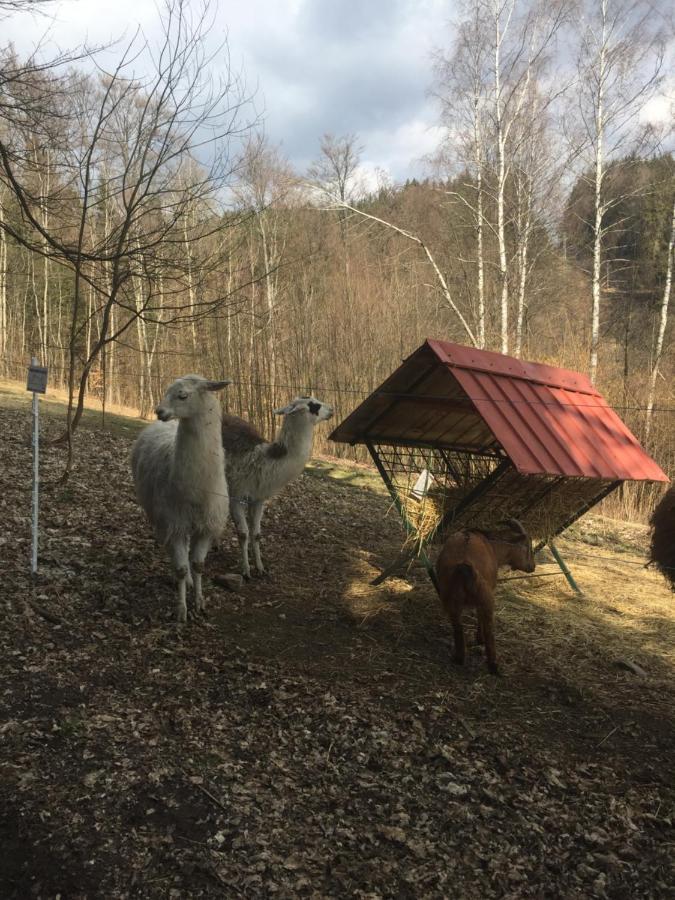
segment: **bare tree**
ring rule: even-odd
[[[0,185],[0,355],[6,367],[8,340],[8,306],[7,283],[8,268],[7,267],[8,256],[7,251],[7,238],[3,225],[5,217],[5,190]]]
[[[437,52],[435,59],[436,87],[434,92],[441,104],[442,123],[448,128],[449,137],[441,149],[439,162],[443,168],[452,168],[452,157],[457,156],[460,164],[472,176],[465,187],[475,197],[469,205],[473,220],[476,245],[476,335],[478,347],[484,348],[486,344],[485,257],[485,230],[491,226],[486,222],[484,176],[486,161],[486,99],[488,74],[488,49],[484,39],[485,25],[480,4],[474,3],[467,8],[465,19],[458,25],[456,45],[451,56]],[[467,202],[464,195],[453,191],[449,194],[461,202]]]
[[[214,78],[210,70],[224,55],[223,46],[209,53],[203,48],[213,20],[207,5],[194,12],[181,0],[170,0],[164,11],[162,42],[154,49],[138,34],[125,47],[114,70],[96,80],[68,71],[41,85],[34,108],[43,110],[39,133],[53,160],[55,185],[48,196],[31,191],[32,162],[22,151],[21,131],[34,135],[34,115],[22,115],[13,145],[0,137],[0,176],[17,201],[26,227],[19,230],[5,220],[4,229],[33,252],[53,258],[72,269],[74,281],[69,330],[69,405],[65,437],[69,440],[81,417],[89,373],[103,348],[120,337],[138,317],[168,324],[198,319],[220,308],[229,299],[223,293],[207,301],[185,302],[186,280],[194,288],[194,260],[176,252],[178,246],[203,247],[205,238],[235,223],[221,214],[225,189],[238,174],[239,144],[253,123],[246,119],[246,94],[229,68],[221,78]],[[84,291],[93,291],[97,333],[81,360],[83,326],[89,319],[84,307]],[[157,303],[157,282],[170,270],[174,287]],[[193,222],[188,212],[196,202],[212,212],[208,221]],[[150,72],[142,80],[132,75],[141,55]],[[151,286],[138,306],[137,278]],[[59,92],[59,111],[50,116],[51,92]],[[203,270],[211,270],[223,261],[205,255]],[[53,214],[45,226],[43,211],[47,205]],[[104,213],[108,218],[108,228],[96,227]]]
[[[349,306],[352,300],[349,243],[348,236],[348,214],[346,204],[355,202],[362,186],[358,185],[357,174],[363,149],[356,134],[349,134],[338,137],[331,134],[324,134],[320,142],[320,157],[309,167],[308,178],[318,189],[339,200],[337,211],[338,216],[344,273],[344,283],[343,287],[345,303]]]
[[[654,27],[652,4],[639,0],[587,0],[581,22],[581,47],[578,62],[578,99],[580,136],[575,136],[580,158],[588,165],[584,175],[592,186],[594,196],[593,219],[590,225],[593,237],[591,288],[591,336],[589,370],[592,382],[597,378],[601,312],[601,276],[604,259],[605,217],[610,208],[622,198],[607,195],[606,180],[608,162],[638,149],[644,143],[645,129],[639,119],[640,110],[658,88],[661,81],[663,53],[661,32]]]
[[[509,220],[513,243],[515,308],[514,349],[516,357],[521,355],[525,338],[525,319],[532,293],[537,288],[532,283],[532,272],[542,253],[551,250],[550,237],[556,233],[563,204],[563,187],[570,162],[570,157],[554,126],[556,103],[563,97],[570,83],[560,76],[553,85],[544,77],[532,77],[528,83],[527,90],[515,128],[512,147],[511,196],[513,207]]]
[[[488,262],[485,251],[486,234],[495,240],[497,253],[499,340],[502,352],[508,352],[510,344],[510,313],[512,285],[517,286],[516,349],[520,352],[527,269],[527,255],[532,226],[532,192],[537,189],[533,170],[525,177],[524,161],[532,153],[528,149],[541,133],[547,110],[559,96],[561,85],[544,82],[555,37],[566,19],[564,4],[535,2],[527,6],[514,0],[471,0],[465,8],[465,16],[459,26],[457,43],[451,57],[441,56],[437,71],[437,92],[443,104],[445,122],[450,128],[450,142],[459,131],[463,162],[473,177],[474,202],[455,190],[449,195],[469,206],[474,217],[477,248],[478,337],[482,346],[485,342],[485,272]],[[512,250],[514,232],[517,237],[517,250]],[[494,209],[494,219],[489,216],[488,209]]]
[[[515,95],[513,91],[508,85],[503,70],[505,63],[504,43],[508,35],[514,14],[515,0],[492,0],[490,5],[494,63],[493,74],[493,100],[492,111],[496,150],[496,164],[497,236],[499,252],[499,268],[501,287],[500,309],[501,329],[501,352],[507,354],[509,347],[508,322],[508,305],[509,293],[506,238],[505,197],[507,176],[506,145],[513,119],[508,110],[509,99]],[[515,69],[519,60],[516,58],[506,63],[506,68]]]
[[[645,440],[648,441],[651,429],[654,400],[659,369],[663,353],[664,340],[667,324],[672,281],[674,248],[675,242],[675,191],[674,193],[670,232],[667,253],[666,278],[660,308],[659,322],[656,339],[649,382],[649,388],[646,412],[645,433]]]
[[[320,142],[320,156],[310,167],[308,171],[308,178],[332,195],[338,197],[341,202],[352,202],[357,188],[356,177],[362,149],[356,134],[349,134],[339,137],[328,133],[323,135]]]
[[[9,16],[22,12],[39,12],[44,13],[49,5],[53,6],[56,0],[0,0],[0,19]]]
[[[418,245],[422,250],[432,268],[449,309],[456,315],[463,329],[473,346],[479,346],[476,337],[466,318],[454,300],[447,281],[426,243],[418,236],[392,223],[345,202],[340,202],[339,198],[334,197],[334,209],[343,208],[394,231],[408,240]]]
[[[297,178],[278,148],[271,146],[263,134],[259,133],[251,137],[247,145],[242,162],[240,177],[235,193],[244,211],[251,213],[251,222],[256,233],[262,257],[261,283],[265,297],[265,312],[258,330],[265,333],[267,348],[268,377],[272,396],[276,396],[279,343],[277,329],[277,309],[279,289],[279,277],[285,246],[284,214],[292,204],[292,195],[298,184]],[[256,332],[252,321],[252,335]]]

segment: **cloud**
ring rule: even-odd
[[[422,177],[427,167],[424,159],[434,152],[445,135],[445,128],[429,123],[432,117],[430,112],[428,116],[406,121],[392,131],[386,128],[369,132],[369,145],[362,161],[362,169],[371,176],[365,179],[373,190],[380,187],[383,177],[391,182],[396,182],[412,177]]]
[[[282,143],[283,149],[297,168],[303,169],[317,156],[321,134],[356,134],[364,149],[364,166],[384,169],[397,181],[413,173],[412,159],[427,153],[436,115],[426,96],[431,76],[430,56],[435,42],[441,36],[449,5],[433,0],[370,0],[366,4],[353,0],[307,0],[295,4],[287,16],[264,15],[255,28],[250,19],[234,19],[231,24],[231,48],[242,54],[247,72],[255,72],[265,101],[267,134]],[[413,149],[413,157],[404,158],[400,149],[407,144]],[[266,12],[271,13],[270,5],[263,2]]]
[[[357,134],[364,148],[363,165],[373,171],[379,167],[399,181],[417,171],[413,161],[430,150],[436,115],[426,96],[431,77],[431,53],[435,43],[441,41],[450,5],[442,0],[248,0],[242,3],[221,3],[214,15],[214,27],[208,42],[214,48],[227,38],[233,70],[244,69],[249,88],[258,84],[258,106],[264,110],[266,134],[273,143],[279,143],[294,166],[303,171],[318,154],[320,137],[327,131],[336,135]],[[65,0],[56,9],[52,23],[28,14],[3,22],[6,41],[14,40],[20,51],[28,52],[49,23],[51,44],[64,48],[85,42],[100,44],[125,35],[128,40],[139,25],[150,40],[159,38],[161,31],[156,0]],[[197,2],[188,7],[196,15]]]
[[[666,126],[672,124],[675,111],[675,79],[670,87],[665,89],[656,96],[651,98],[645,105],[641,111],[640,117],[641,121],[655,125],[661,125]]]

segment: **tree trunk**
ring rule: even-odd
[[[497,151],[497,233],[499,256],[499,268],[501,289],[500,308],[501,352],[508,353],[509,346],[508,323],[508,269],[505,224],[506,153],[501,91],[501,62],[500,58],[502,37],[499,18],[500,12],[499,7],[495,4],[495,111]]]
[[[41,311],[40,316],[42,324],[41,333],[41,350],[43,366],[48,364],[49,325],[50,316],[49,311],[49,259],[45,254],[42,259],[43,265],[43,278]],[[50,154],[47,149],[43,176],[43,168],[40,169],[40,208],[43,226],[46,232],[49,228],[49,219],[46,200],[50,190]],[[46,251],[47,247],[46,240],[43,240],[43,245]]]
[[[476,232],[477,244],[477,274],[478,326],[477,331],[478,347],[482,349],[485,347],[485,306],[484,283],[484,233],[483,210],[483,165],[482,132],[480,121],[479,99],[476,95],[474,102],[474,143],[477,187]]]
[[[136,319],[138,339],[140,355],[139,372],[139,383],[138,387],[139,393],[138,405],[140,416],[145,416],[147,411],[146,404],[146,359],[148,351],[147,332],[147,328],[146,323],[141,314],[144,306],[143,299],[143,287],[140,277],[135,276],[133,280],[134,284],[134,297],[135,307],[138,314]]]
[[[607,0],[601,0],[602,30],[598,62],[598,90],[595,113],[595,156],[593,249],[592,296],[590,366],[589,364],[591,382],[595,383],[597,375],[600,331],[601,273],[603,241],[603,217],[604,213],[603,194],[604,162],[604,92],[605,88]]]
[[[0,356],[5,374],[7,374],[8,327],[7,310],[7,245],[6,234],[2,226],[4,222],[4,198],[0,194]]]
[[[532,211],[531,207],[532,203],[531,195],[532,185],[527,177],[518,177],[518,208],[517,212],[518,220],[517,224],[518,248],[517,254],[518,264],[518,289],[516,319],[515,356],[520,357],[522,351],[524,318],[525,316],[529,242],[531,230]]]
[[[646,414],[645,433],[645,442],[648,442],[650,436],[657,377],[662,354],[667,321],[672,281],[673,259],[673,254],[675,238],[675,201],[674,199],[671,223],[671,229],[668,248],[668,255],[665,285],[661,305],[658,330],[652,368],[650,376],[649,389]]]
[[[187,223],[186,219],[190,211],[186,211],[183,221],[183,228],[184,250],[186,255],[187,267],[188,292],[190,319],[190,326],[192,342],[192,350],[196,355],[197,349],[196,323],[194,319],[195,301],[195,295],[193,277],[193,266],[191,246],[190,242],[188,238]]]
[[[37,325],[39,353],[44,364],[44,349],[45,343],[43,322],[35,270],[35,255],[31,253],[28,260],[30,269],[30,283],[35,313],[35,320]]]
[[[264,218],[264,213],[258,213],[258,222],[261,239],[263,254],[265,286],[266,293],[267,343],[268,367],[270,386],[268,396],[272,397],[272,402],[276,404],[276,388],[277,376],[276,353],[276,331],[275,324],[276,310],[277,274],[274,270],[278,261],[278,256],[276,246],[276,235],[269,237]]]

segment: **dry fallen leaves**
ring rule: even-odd
[[[78,467],[69,486],[44,491],[41,574],[35,590],[26,576],[28,475],[20,414],[1,412],[0,425],[8,438],[0,447],[1,507],[8,527],[0,559],[0,597],[10,612],[0,632],[3,720],[0,724],[0,801],[3,806],[0,893],[3,897],[312,897],[399,898],[662,897],[673,885],[673,758],[672,695],[649,681],[628,677],[620,705],[575,689],[570,671],[563,690],[551,685],[564,660],[534,671],[525,653],[510,658],[510,675],[499,684],[485,676],[479,657],[462,673],[449,667],[447,641],[435,601],[422,577],[412,573],[413,599],[384,587],[378,614],[366,620],[346,599],[350,585],[364,585],[372,574],[371,556],[378,562],[393,555],[401,537],[382,496],[306,476],[271,506],[265,540],[273,577],[244,587],[241,597],[209,588],[212,618],[177,635],[171,622],[172,590],[166,564],[133,500],[127,469],[128,439],[90,432],[78,434]],[[208,559],[210,572],[226,572],[237,562],[236,540]],[[44,480],[59,470],[58,450],[45,446]],[[639,711],[645,690],[661,717]],[[52,619],[24,606],[34,600]]]

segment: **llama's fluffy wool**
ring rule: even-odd
[[[166,422],[158,421],[145,428],[133,448],[132,463],[139,501],[147,514],[159,543],[167,545],[176,540],[188,540],[193,533],[204,532],[219,535],[225,528],[229,511],[227,485],[224,473],[224,454],[221,445],[205,442],[195,435],[190,443],[193,451],[198,449],[200,453],[191,453],[184,440],[178,444],[179,421]]]
[[[177,618],[181,623],[187,619],[186,584],[194,584],[196,609],[203,612],[205,606],[202,594],[201,577],[204,560],[212,543],[220,537],[226,525],[229,511],[228,492],[224,469],[225,459],[221,436],[221,411],[219,402],[212,392],[222,388],[229,382],[212,382],[194,374],[179,379],[172,384],[157,409],[159,421],[146,427],[134,444],[131,460],[136,492],[158,539],[169,550],[178,580]]]
[[[316,423],[299,417],[286,416],[277,439],[273,442],[267,442],[261,438],[240,452],[228,446],[226,469],[231,496],[246,497],[252,500],[267,500],[274,496],[288,483],[301,474],[310,456],[313,442],[313,428]],[[239,423],[247,425],[242,419],[235,423],[235,417],[227,417],[222,424],[226,442]]]
[[[222,438],[226,453],[226,467],[231,503],[231,514],[235,524],[240,544],[244,577],[250,577],[248,554],[249,530],[253,533],[255,562],[258,573],[264,572],[260,550],[260,525],[265,503],[286,485],[301,474],[311,454],[314,426],[332,416],[332,407],[310,397],[296,399],[276,413],[284,417],[282,427],[275,441],[268,442],[248,423],[238,417],[225,415],[223,419]],[[244,505],[248,503],[248,516]]]

